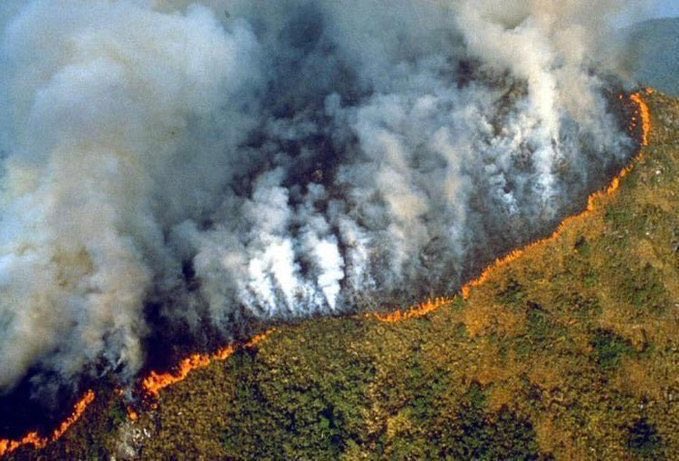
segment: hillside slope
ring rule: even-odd
[[[10,458],[25,459],[42,455],[50,459],[109,458],[173,459],[186,456],[208,459],[540,459],[668,459],[679,451],[679,349],[679,102],[656,93],[647,97],[654,122],[649,144],[615,190],[592,198],[589,211],[567,220],[553,237],[535,244],[491,268],[462,295],[425,314],[408,318],[367,316],[346,318],[323,318],[278,328],[257,344],[237,350],[228,360],[215,362],[190,374],[187,379],[161,391],[155,403],[131,420],[119,395],[102,391],[80,421],[58,441],[38,453],[21,447]]]

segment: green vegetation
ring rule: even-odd
[[[390,325],[372,317],[317,319],[280,328],[256,347],[242,350],[227,360],[196,371],[185,381],[163,391],[156,409],[145,411],[135,423],[123,420],[118,396],[100,393],[94,407],[62,440],[39,453],[49,459],[98,459],[103,457],[157,459],[403,459],[669,459],[679,451],[679,381],[678,337],[679,307],[679,102],[657,94],[649,97],[655,124],[650,146],[614,195],[597,197],[594,212],[569,220],[557,237],[535,246],[514,261],[490,272],[485,283],[472,289],[467,300],[457,297],[450,304],[423,317]],[[26,450],[16,452],[17,459],[37,455]]]
[[[626,354],[630,354],[633,350],[629,342],[614,333],[604,330],[596,331],[592,343],[595,350],[596,358],[598,365],[604,370],[608,370],[616,368],[620,363],[622,356]]]

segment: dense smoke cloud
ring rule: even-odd
[[[492,257],[549,229],[630,153],[630,146],[605,106],[603,68],[595,58],[605,36],[604,19],[624,7],[621,1],[342,0],[214,1],[195,4],[168,1],[48,0],[4,3],[2,13],[2,184],[0,228],[0,389],[9,389],[34,366],[70,379],[86,370],[114,369],[129,377],[143,364],[142,340],[153,330],[144,306],[157,305],[166,322],[197,327],[207,321],[228,337],[243,316],[272,319],[349,311],[388,301],[405,302],[425,294],[451,292]]]

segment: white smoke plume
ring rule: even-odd
[[[143,339],[154,331],[145,307],[153,303],[167,322],[197,328],[207,322],[228,337],[242,318],[278,319],[352,311],[389,301],[409,301],[424,294],[450,292],[500,253],[543,233],[578,205],[632,149],[607,109],[604,75],[612,69],[597,58],[605,44],[606,21],[627,5],[624,1],[470,0],[246,0],[190,2],[129,0],[36,0],[4,3],[2,9],[0,142],[2,147],[0,213],[0,390],[9,390],[31,370],[54,372],[66,380],[85,372],[115,371],[131,377],[144,362]]]

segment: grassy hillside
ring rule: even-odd
[[[193,372],[186,380],[161,391],[155,409],[144,410],[136,421],[128,419],[126,407],[115,393],[100,393],[82,419],[58,442],[37,453],[23,448],[13,453],[17,459],[42,455],[50,459],[82,458],[205,459],[553,459],[670,459],[679,452],[679,343],[679,101],[656,94],[647,97],[654,117],[650,144],[614,192],[594,197],[590,211],[566,221],[556,236],[534,245],[484,274],[483,281],[429,314],[392,323],[374,316],[318,319],[279,328],[255,346],[240,349],[229,358]]]

